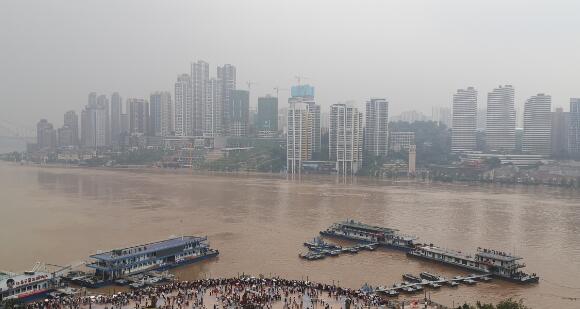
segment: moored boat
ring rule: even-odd
[[[478,248],[474,256],[457,251],[438,247],[431,244],[427,245],[418,246],[413,250],[406,253],[410,256],[425,259],[469,270],[474,271],[480,274],[486,274],[494,276],[498,278],[521,283],[533,283],[539,281],[539,277],[535,274],[529,275],[519,271],[525,264],[517,262],[523,258],[506,253],[494,250]]]
[[[394,248],[399,250],[408,251],[413,249],[416,237],[402,234],[396,229],[374,226],[351,220],[345,220],[347,221],[338,222],[334,224],[326,230],[320,232],[320,234],[326,236],[346,239],[354,241],[379,245]]]

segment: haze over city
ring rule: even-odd
[[[0,3],[2,50],[0,54],[0,88],[3,110],[1,119],[32,127],[41,118],[48,118],[60,126],[63,110],[80,110],[86,103],[87,92],[110,93],[117,91],[124,97],[147,97],[156,90],[172,91],[176,75],[189,72],[189,63],[202,59],[214,67],[229,62],[238,68],[238,88],[245,89],[247,80],[252,82],[250,105],[255,106],[257,97],[273,92],[273,87],[289,88],[297,83],[295,76],[304,76],[303,81],[316,86],[318,103],[326,110],[331,104],[352,100],[361,108],[369,97],[386,97],[391,103],[392,114],[413,109],[430,114],[432,105],[450,107],[455,89],[473,86],[479,91],[479,103],[484,105],[486,93],[501,84],[513,84],[516,90],[516,106],[522,106],[525,99],[538,93],[551,94],[554,107],[563,106],[567,111],[569,98],[578,96],[579,91],[577,74],[580,70],[580,42],[578,38],[580,3],[576,1],[241,1],[8,1]],[[281,93],[281,107],[289,94]]]
[[[520,0],[228,0],[4,0],[0,2],[0,286],[0,309],[315,309],[412,309],[580,309],[580,31],[580,0]]]

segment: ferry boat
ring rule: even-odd
[[[17,274],[0,272],[0,301],[11,299],[18,299],[24,301],[29,301],[43,296],[56,289],[56,284],[52,274],[47,272],[33,271],[28,271],[21,274]]]
[[[107,252],[95,254],[89,257],[96,260],[86,266],[95,270],[96,277],[99,278],[102,285],[106,284],[120,278],[152,270],[161,270],[176,267],[182,265],[196,262],[200,260],[217,256],[220,251],[210,248],[206,237],[188,236],[183,236],[160,241],[121,249],[117,249]]]
[[[519,262],[522,258],[500,251],[488,249],[478,248],[474,256],[457,251],[446,249],[431,245],[422,245],[407,253],[410,256],[421,258],[442,263],[485,274],[489,274],[498,278],[520,283],[535,283],[539,282],[539,277],[535,274],[529,275],[519,270],[526,265]]]
[[[406,251],[411,251],[414,247],[414,242],[417,238],[413,236],[400,234],[398,230],[394,229],[369,225],[351,220],[347,220],[342,222],[337,222],[327,229],[319,233],[322,235],[332,237],[342,238],[359,242],[370,243],[375,243],[379,245],[401,250]]]

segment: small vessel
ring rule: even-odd
[[[458,287],[459,285],[459,283],[455,281],[448,281],[445,283],[451,287]]]
[[[439,281],[443,279],[443,278],[437,275],[429,273],[430,272],[421,272],[420,275],[421,278],[432,281]]]
[[[300,252],[299,257],[307,260],[315,260],[322,259],[326,256],[325,255],[312,251],[305,253],[301,253]]]
[[[423,291],[423,286],[419,284],[415,285],[413,285],[413,288],[416,289],[414,290],[418,292]]]
[[[399,292],[393,289],[389,289],[391,290],[387,290],[383,293],[387,296],[391,297],[395,297],[399,295]]]
[[[468,278],[466,280],[465,278],[462,282],[469,285],[474,285],[478,282],[472,279]]]
[[[407,280],[407,281],[415,283],[419,283],[422,282],[422,279],[415,276],[411,274],[405,274],[401,276],[403,277],[403,279]]]
[[[406,286],[406,287],[401,288],[402,291],[406,293],[414,293],[416,292],[416,288],[415,290],[414,288],[410,286]]]
[[[435,282],[429,282],[428,284],[430,288],[437,289],[441,287],[441,285]]]
[[[342,251],[348,253],[353,253],[355,254],[359,252],[359,249],[358,249],[354,247],[351,247],[347,248],[343,248]]]
[[[322,238],[319,237],[315,237],[312,241],[308,241],[303,244],[310,249],[340,249],[341,247],[336,245],[325,242]]]

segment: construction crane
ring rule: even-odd
[[[302,76],[298,75],[296,75],[295,78],[297,81],[298,85],[301,85],[301,80],[305,79],[309,79],[309,77]]]
[[[272,88],[276,91],[276,98],[280,97],[279,96],[279,92],[282,91],[288,91],[289,89],[284,88],[280,88],[277,86]]]

